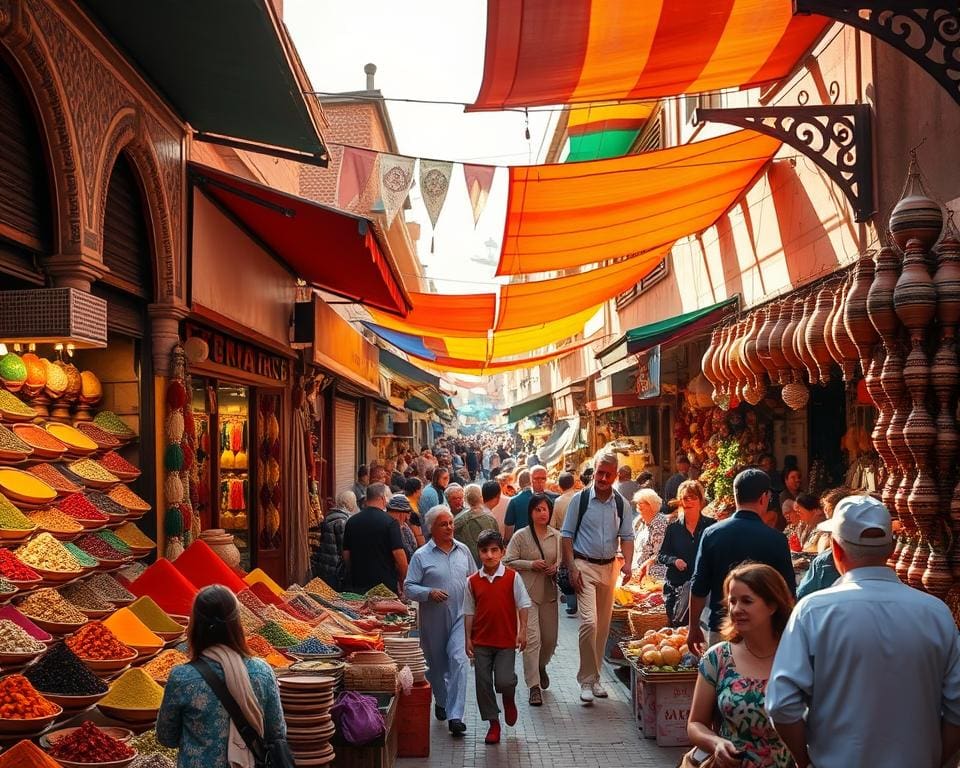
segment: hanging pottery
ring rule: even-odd
[[[845,324],[845,315],[847,298],[853,282],[853,273],[849,271],[841,288],[837,309],[834,315],[830,332],[838,354],[837,361],[841,368],[843,380],[847,382],[852,381],[856,372],[856,364],[858,357],[858,350],[847,332]]]
[[[777,320],[770,333],[769,348],[770,358],[776,372],[776,377],[771,379],[775,384],[788,384],[791,378],[789,374],[789,365],[783,352],[783,336],[791,317],[794,298],[790,297],[777,305]]]
[[[894,292],[900,273],[900,258],[893,248],[886,246],[877,253],[875,264],[875,275],[867,297],[867,311],[872,324],[887,347],[897,339],[901,326],[894,308]]]
[[[901,250],[905,250],[910,239],[917,239],[923,251],[929,251],[938,239],[943,226],[943,214],[941,206],[927,194],[922,181],[922,176],[917,159],[916,150],[912,150],[906,179],[900,199],[894,207],[889,220],[889,230],[894,240]]]
[[[748,325],[743,345],[743,362],[745,366],[752,375],[751,383],[753,388],[759,390],[762,386],[765,390],[765,369],[759,357],[758,346],[759,331],[765,314],[762,310],[753,313],[748,321]]]
[[[921,240],[911,239],[907,244],[904,256],[903,268],[894,290],[894,305],[897,316],[910,333],[912,339],[922,337],[925,333],[928,325],[932,320],[937,310],[937,296],[935,287],[926,264],[926,255]]]
[[[757,358],[771,382],[776,383],[776,368],[770,355],[770,340],[773,329],[779,316],[779,305],[761,307],[761,320],[757,335],[756,350]]]
[[[786,327],[782,339],[782,350],[790,369],[790,382],[796,382],[802,381],[803,361],[797,354],[794,342],[797,330],[804,315],[804,298],[797,298],[793,303],[790,320]]]
[[[816,302],[816,292],[810,292],[805,299],[803,306],[803,315],[794,334],[794,349],[796,356],[800,359],[811,385],[815,385],[819,378],[819,370],[815,359],[811,355],[806,342],[806,331],[812,319]]]
[[[712,364],[712,359],[718,345],[719,339],[719,329],[714,329],[711,335],[711,339],[701,359],[701,369],[703,377],[710,383],[711,388],[715,388],[717,381]]]
[[[715,359],[714,366],[719,383],[716,389],[717,393],[721,396],[729,394],[731,383],[731,375],[729,370],[727,353],[731,339],[732,327],[728,325],[721,329],[721,335],[720,342]]]
[[[828,324],[828,320],[835,305],[835,295],[832,287],[827,285],[822,287],[816,297],[813,312],[805,330],[806,344],[809,356],[814,362],[817,368],[820,383],[829,384],[833,359],[825,339],[825,330]]]
[[[787,406],[793,410],[799,410],[805,407],[809,399],[809,389],[805,384],[797,382],[793,382],[784,386],[781,395],[784,402]]]
[[[824,323],[822,338],[831,362],[841,366],[841,359],[839,351],[836,346],[833,335],[833,325],[839,309],[842,307],[842,285],[834,285],[831,291],[832,298],[831,299],[828,313]]]
[[[846,331],[856,348],[861,362],[861,368],[865,375],[871,362],[873,347],[879,338],[876,330],[870,322],[866,305],[868,292],[874,276],[874,261],[869,252],[861,255],[854,270],[851,286],[847,294],[844,309],[844,323]]]

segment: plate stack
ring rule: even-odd
[[[400,638],[384,637],[385,651],[396,663],[401,670],[405,665],[410,668],[415,683],[423,682],[425,678],[426,664],[418,638]]]
[[[316,676],[297,675],[277,678],[287,729],[287,738],[299,768],[307,768],[326,765],[334,760],[335,752],[330,742],[335,730],[330,710],[334,703],[335,678],[327,676]]]

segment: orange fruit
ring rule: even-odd
[[[641,658],[643,663],[648,665],[659,666],[663,664],[663,658],[662,653],[658,650],[651,650],[642,654]]]
[[[667,647],[661,650],[660,654],[664,665],[676,665],[680,663],[682,656],[681,652],[677,649],[672,647]]]

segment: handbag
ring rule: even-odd
[[[330,712],[337,725],[338,729],[346,742],[355,746],[363,746],[385,736],[385,724],[383,716],[380,712],[375,698],[352,691],[342,691]]]
[[[692,583],[689,579],[681,585],[673,588],[675,597],[672,613],[669,617],[672,626],[682,626],[687,624],[689,619],[689,607]]]
[[[203,658],[189,662],[202,676],[226,710],[244,742],[252,753],[257,768],[296,768],[296,764],[286,739],[277,739],[266,741],[260,736],[246,718],[224,682]]]
[[[706,753],[698,747],[693,747],[683,755],[677,768],[715,768],[716,764],[716,760],[712,754]],[[706,757],[699,759],[697,754],[706,754]]]

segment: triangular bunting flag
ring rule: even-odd
[[[421,195],[434,231],[448,192],[452,172],[453,162],[420,159],[420,185]],[[431,237],[431,252],[433,252],[433,241]]]
[[[369,150],[346,147],[344,149],[339,169],[336,198],[338,207],[346,210],[356,203],[362,200],[364,192],[372,175],[377,158],[377,153]]]
[[[416,159],[411,157],[387,154],[380,154],[380,179],[381,197],[386,217],[386,225],[389,230],[393,220],[405,201],[414,180],[413,172]]]
[[[474,218],[475,227],[486,204],[496,169],[496,166],[476,165],[464,164],[464,174]]]

